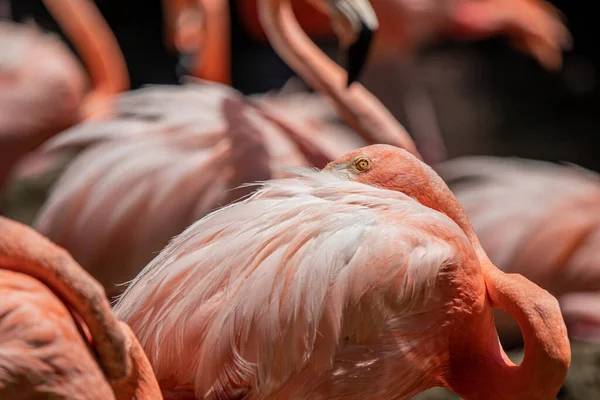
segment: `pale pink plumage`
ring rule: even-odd
[[[600,243],[600,178],[597,174],[577,166],[561,165],[538,161],[489,157],[467,157],[440,164],[436,169],[449,185],[466,211],[483,246],[493,262],[506,272],[514,272],[522,274],[546,289],[559,298],[571,337],[592,340],[600,340],[600,302],[596,293],[600,288],[600,258],[597,250]],[[518,335],[516,326],[507,326],[502,334],[508,337]]]
[[[337,157],[361,144],[361,139],[346,129],[338,128],[332,123],[320,119],[321,115],[310,118],[310,113],[318,103],[323,108],[323,102],[313,97],[296,96],[292,99],[281,96],[247,100],[235,90],[219,84],[207,83],[200,85],[190,83],[178,88],[158,86],[123,94],[115,102],[116,116],[107,122],[94,121],[77,126],[47,142],[47,149],[54,151],[85,148],[75,159],[55,185],[49,198],[38,214],[35,225],[38,230],[65,248],[103,284],[111,294],[120,292],[114,286],[134,277],[144,265],[176,235],[201,216],[246,194],[250,189],[240,189],[239,185],[285,175],[282,166],[309,166],[320,160],[303,153],[296,142],[279,122],[282,121],[303,134],[307,144],[326,156],[325,161]],[[293,110],[293,103],[305,114]]]
[[[194,224],[180,235],[134,279],[114,308],[118,317],[130,324],[148,355],[163,389],[194,389],[198,397],[209,395],[220,399],[234,389],[247,388],[250,400],[277,392],[280,398],[311,399],[348,399],[369,397],[400,399],[416,393],[415,381],[442,367],[433,354],[448,338],[437,328],[446,322],[439,308],[463,306],[460,297],[450,304],[439,295],[437,283],[441,275],[453,274],[451,265],[462,265],[475,254],[461,254],[458,248],[468,247],[468,239],[452,220],[440,213],[427,208],[404,194],[346,181],[330,174],[305,171],[296,178],[270,181],[250,198],[212,213]]]
[[[34,149],[55,133],[79,121],[79,107],[84,98],[86,82],[84,69],[77,62],[67,48],[54,36],[45,34],[35,27],[12,23],[0,22],[0,190],[3,189],[20,157]],[[43,69],[41,67],[39,59],[43,60]]]
[[[126,89],[129,85],[126,65],[115,37],[94,3],[87,0],[72,1],[42,0],[43,4],[71,40],[87,69],[92,86],[86,94],[87,77],[84,69],[67,48],[57,39],[35,28],[12,23],[0,22],[0,191],[19,159],[36,148],[51,136],[84,119],[96,117],[105,113],[110,105],[110,96]]]

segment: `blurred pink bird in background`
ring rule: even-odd
[[[571,47],[571,36],[564,24],[560,11],[546,1],[530,0],[436,0],[432,1],[416,0],[372,0],[371,3],[379,21],[379,28],[373,42],[373,49],[361,80],[365,85],[398,119],[406,124],[426,162],[437,163],[447,158],[447,153],[437,120],[437,113],[424,77],[423,65],[420,61],[422,51],[442,40],[480,40],[497,36],[505,38],[515,47],[534,57],[545,69],[556,70],[562,65],[562,52]],[[303,0],[291,0],[300,21],[310,35],[322,39],[335,39],[334,26],[315,9],[305,4]],[[241,11],[237,15],[256,40],[266,40],[256,9],[257,0],[238,0],[237,4]]]
[[[85,119],[96,117],[108,111],[111,96],[128,88],[128,74],[124,59],[115,38],[93,2],[86,0],[44,0],[44,4],[65,30],[84,62],[85,69],[62,43],[51,35],[45,34],[35,27],[10,23],[0,23],[0,191],[4,187],[14,166],[23,156],[32,151],[53,135]],[[92,88],[87,88],[86,68],[89,73]]]
[[[506,272],[519,273],[549,291],[559,299],[570,337],[577,340],[600,341],[600,260],[597,247],[600,243],[600,177],[595,173],[573,165],[559,165],[541,161],[488,157],[463,157],[438,165],[436,169],[449,185],[466,211],[483,246],[493,262]],[[514,322],[504,316],[499,320],[501,337],[508,345],[520,342],[520,334]]]
[[[129,327],[114,317],[102,287],[65,252],[28,227],[4,218],[0,217],[0,344],[0,398],[14,400],[38,398],[104,400],[157,400],[162,398],[157,383],[147,359]]]
[[[366,143],[393,143],[419,155],[408,133],[375,98],[358,83],[346,88],[347,74],[320,51],[299,28],[287,3],[262,0],[260,4],[269,36],[282,57],[308,82],[327,96],[354,132],[323,119],[323,113],[312,114],[318,99],[276,94],[246,99],[229,87],[214,83],[188,84],[181,87],[156,86],[123,94],[116,99],[114,118],[80,125],[54,138],[45,148],[54,151],[86,148],[71,164],[56,184],[34,223],[36,229],[67,250],[113,295],[122,292],[115,285],[132,279],[172,237],[203,215],[248,193],[250,188],[236,190],[241,184],[280,176],[282,166],[325,166],[328,162]],[[373,24],[374,14],[366,3],[346,17]],[[348,25],[353,35],[355,26]]]
[[[198,398],[293,399],[406,399],[432,386],[445,386],[468,399],[546,399],[556,397],[570,362],[570,348],[557,301],[550,294],[520,276],[502,273],[488,260],[453,194],[430,168],[405,151],[388,145],[374,145],[355,151],[328,165],[322,172],[299,170],[294,178],[267,181],[251,197],[207,215],[180,234],[134,279],[113,308],[117,316],[131,326],[150,360],[162,390],[172,399],[193,395]],[[490,307],[502,307],[522,325],[526,342],[525,359],[519,367],[510,363],[500,347]]]

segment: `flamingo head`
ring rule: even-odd
[[[355,150],[328,164],[322,171],[335,173],[351,180],[391,190],[410,191],[410,188],[418,189],[419,185],[425,185],[432,175],[437,176],[433,170],[406,150],[391,145],[377,144]]]

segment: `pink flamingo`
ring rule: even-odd
[[[64,45],[51,36],[43,34],[34,27],[8,23],[0,24],[0,135],[0,191],[5,184],[16,163],[26,154],[32,151],[53,135],[85,119],[98,117],[109,112],[111,95],[127,89],[129,84],[126,66],[118,45],[111,31],[92,2],[81,0],[60,1],[56,0],[44,0],[44,4],[64,29],[80,54],[88,71],[92,86],[91,92],[86,89],[87,81],[86,72]]]
[[[128,92],[115,100],[115,118],[81,125],[53,139],[46,147],[52,150],[77,149],[95,144],[81,153],[67,169],[35,220],[35,228],[66,249],[102,283],[110,294],[117,294],[122,290],[114,285],[129,280],[175,235],[201,216],[248,193],[251,189],[232,190],[248,182],[281,176],[280,167],[292,165],[323,167],[330,161],[365,143],[392,143],[419,154],[406,131],[376,99],[357,82],[346,88],[347,74],[316,47],[300,29],[286,1],[261,0],[261,8],[268,33],[280,55],[314,87],[327,95],[343,118],[358,134],[347,133],[335,125],[333,129],[313,117],[299,121],[307,101],[301,100],[299,110],[282,114],[286,106],[278,98],[249,101],[231,88],[216,84],[188,85],[181,87],[157,87]],[[345,10],[351,13],[338,15],[342,20],[361,21],[373,25],[374,15],[365,1],[363,8]],[[348,36],[356,35],[368,28],[346,23]],[[359,69],[360,61],[354,64],[354,71]]]
[[[381,144],[358,149],[329,164],[323,171],[299,170],[294,178],[267,181],[251,197],[207,215],[180,234],[134,279],[113,308],[116,315],[131,326],[150,360],[162,390],[175,400],[194,393],[197,398],[298,399],[407,399],[428,388],[443,385],[467,399],[554,399],[564,379],[570,360],[570,348],[558,303],[549,293],[519,275],[503,273],[490,263],[463,211],[444,182],[429,167],[404,150]],[[504,308],[520,323],[526,341],[525,358],[520,366],[513,365],[500,347],[490,307]]]
[[[597,244],[600,239],[600,217],[597,201],[600,196],[600,179],[597,174],[575,166],[567,166],[538,161],[489,157],[465,157],[440,164],[436,168],[449,185],[465,209],[484,247],[494,262],[504,271],[519,273],[546,289],[559,299],[570,338],[597,342],[600,338],[600,270],[597,260]],[[504,315],[499,315],[498,320],[501,337],[506,343],[517,344],[521,339],[517,327]]]
[[[475,40],[496,36],[506,37],[514,46],[533,56],[547,69],[558,69],[562,61],[562,51],[571,45],[570,33],[563,23],[560,12],[546,1],[532,0],[456,0],[434,1],[412,0],[371,0],[372,5],[379,21],[379,28],[374,40],[369,63],[365,69],[362,81],[397,118],[404,117],[425,161],[431,164],[443,161],[447,156],[443,138],[438,126],[437,117],[430,94],[422,79],[418,57],[419,50],[441,38]],[[336,39],[334,31],[326,15],[303,0],[291,0],[300,23],[310,36],[322,39]],[[266,40],[256,9],[257,0],[243,0],[235,2],[239,17],[247,30],[256,40]]]
[[[162,397],[151,367],[138,342],[128,326],[115,318],[102,287],[65,252],[28,227],[4,218],[0,217],[0,296],[2,300],[0,318],[0,397],[4,399],[57,398],[74,398],[90,400],[158,400]]]

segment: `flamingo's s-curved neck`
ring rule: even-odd
[[[99,356],[99,360],[107,376],[111,379],[120,379],[129,374],[131,367],[125,344],[125,336],[119,327],[119,323],[112,313],[108,300],[104,295],[103,288],[64,251],[30,228],[16,222],[0,217],[0,268],[26,274],[42,282],[74,310],[84,321],[90,332]]]
[[[496,344],[505,362],[490,365],[488,375],[493,382],[489,382],[496,388],[498,393],[504,393],[503,398],[523,399],[544,398],[555,398],[566,376],[570,361],[570,346],[566,329],[557,300],[545,290],[518,274],[507,274],[488,263],[484,267],[487,292],[492,306],[504,309],[516,320],[523,334],[525,350],[523,361],[519,366],[514,366],[508,359],[496,340]]]
[[[362,85],[355,83],[348,89],[345,84],[346,76],[343,70],[323,53],[308,37],[302,30],[294,16],[290,0],[259,0],[258,6],[261,23],[271,45],[288,65],[312,87],[330,97],[338,111],[347,124],[369,143],[382,143],[404,148],[413,154],[421,158],[411,138],[406,131],[383,105],[369,92]]]
[[[470,327],[462,327],[456,338],[458,343],[464,342],[464,338],[468,338],[456,355],[460,359],[466,360],[463,367],[471,369],[472,375],[464,385],[461,394],[473,399],[486,398],[491,400],[508,398],[519,400],[549,398],[557,393],[566,374],[570,357],[570,347],[565,326],[556,299],[546,291],[520,275],[504,273],[494,266],[483,249],[462,207],[443,180],[429,166],[407,154],[399,168],[407,173],[395,176],[393,181],[387,182],[388,189],[399,190],[417,200],[422,204],[447,215],[463,230],[476,253],[485,280],[487,296],[492,307],[503,308],[517,321],[523,333],[525,345],[525,355],[522,364],[515,367],[501,348],[493,322],[491,314],[475,320],[477,324]],[[472,384],[478,380],[485,381],[485,388]],[[478,343],[471,340],[475,337],[479,338]],[[479,388],[485,392],[476,392]],[[537,390],[544,393],[532,393]]]
[[[94,113],[93,106],[107,97],[129,89],[129,77],[125,60],[115,36],[97,8],[91,0],[43,0],[44,5],[59,24],[74,45],[89,73],[93,87],[92,91],[87,95],[84,109],[90,113]]]

